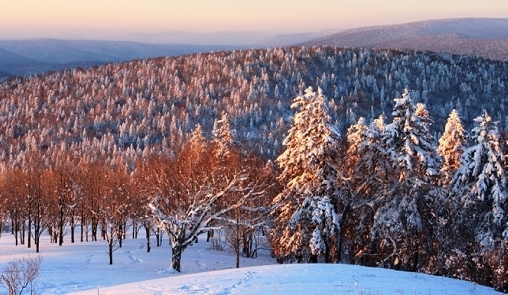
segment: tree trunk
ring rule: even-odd
[[[70,227],[71,233],[71,243],[75,243],[75,239],[74,234],[75,236],[75,226],[74,213],[70,213],[72,214],[71,217],[71,223]]]
[[[117,236],[119,243],[119,247],[122,248],[123,240],[123,230],[124,228],[121,222],[119,226],[119,232],[118,230]]]
[[[179,245],[172,247],[172,257],[171,268],[179,272],[181,271],[181,258],[183,250],[183,247]]]
[[[25,244],[25,239],[26,229],[26,225],[24,221],[23,220],[22,229],[22,233],[21,244]],[[30,234],[28,237],[29,241],[30,239]],[[30,246],[27,247],[30,248]]]
[[[63,227],[62,225],[58,226],[61,228],[59,228],[58,237],[58,242],[59,246],[62,246],[63,244]]]
[[[14,217],[12,230],[15,237],[15,245],[18,246],[18,241],[19,227],[19,223],[17,219],[17,215],[14,216]]]
[[[37,253],[41,252],[40,251],[40,235],[36,233],[35,236],[36,252]]]
[[[65,208],[63,204],[60,204],[59,216],[58,225],[58,242],[59,246],[62,246],[63,244],[63,240],[65,221],[65,212],[64,208]],[[63,202],[61,199],[60,202]]]
[[[146,224],[145,225],[145,236],[146,238],[147,252],[150,252],[151,248],[150,241],[150,226]]]
[[[213,229],[209,229],[207,232],[207,240],[205,241],[209,242],[210,240],[211,237],[212,239],[214,235],[214,231]]]
[[[311,254],[309,258],[309,263],[317,263],[318,261],[318,256],[314,254]]]
[[[240,266],[240,227],[238,217],[236,220],[236,226],[235,239],[235,243],[236,261],[236,268],[239,268]]]
[[[348,215],[350,211],[351,207],[350,203],[348,203],[345,207],[345,208],[342,215],[342,219],[339,224],[339,240],[337,244],[338,249],[336,251],[337,261],[339,264],[342,260],[343,246],[343,241],[345,238],[345,234],[344,225],[349,216]]]
[[[109,264],[112,265],[113,263],[113,238],[111,238],[111,239],[108,243],[108,250],[109,260]]]
[[[132,227],[133,227],[132,235],[132,239],[137,239],[137,237],[139,229],[138,223],[136,219],[133,219],[133,223]]]
[[[97,241],[98,222],[96,217],[92,217],[91,229],[92,231],[91,236],[92,234],[92,241]]]
[[[162,239],[161,232],[159,228],[157,228],[156,231],[156,240],[157,244],[156,242],[157,247],[160,247],[162,244]]]

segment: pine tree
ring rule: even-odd
[[[414,105],[410,97],[410,92],[406,89],[401,98],[395,99],[395,106],[392,114],[393,118],[393,122],[386,127],[384,141],[387,147],[387,151],[394,163],[400,175],[399,181],[403,182],[407,180],[412,181],[412,180],[429,181],[437,176],[439,172],[439,163],[434,141],[429,129],[431,122],[428,113],[423,104]]]
[[[473,229],[477,240],[481,245],[487,247],[492,246],[495,239],[508,240],[508,218],[505,213],[508,209],[508,194],[506,184],[506,175],[503,164],[504,158],[500,145],[497,122],[493,122],[485,110],[482,115],[476,118],[477,125],[472,131],[471,139],[474,144],[466,149],[460,159],[461,166],[457,171],[451,183],[453,197],[459,211],[459,218],[463,218],[463,222]]]
[[[376,211],[371,232],[372,239],[376,243],[382,259],[379,263],[382,265],[411,270],[415,270],[430,262],[422,254],[430,256],[433,236],[434,197],[437,191],[435,181],[439,171],[439,161],[433,138],[429,131],[430,121],[427,110],[423,104],[414,105],[411,99],[409,90],[405,90],[401,98],[396,98],[393,114],[393,122],[386,126],[382,142],[387,156],[391,162],[392,171],[388,173],[389,181],[384,187],[384,192],[376,196],[375,205]]]
[[[458,114],[454,108],[450,114],[446,124],[444,132],[439,141],[438,153],[442,156],[442,166],[441,170],[442,178],[441,183],[446,186],[448,186],[454,175],[460,165],[460,157],[464,150],[466,141],[465,132]]]
[[[231,131],[229,122],[227,114],[223,112],[221,119],[214,122],[214,126],[212,132],[213,140],[215,144],[215,155],[220,162],[226,162],[231,153],[233,146],[233,132]]]
[[[385,128],[383,117],[382,115],[368,126],[364,126],[364,120],[361,118],[357,124],[350,127],[348,131],[347,167],[348,187],[352,209],[349,216],[343,216],[343,223],[341,227],[342,236],[341,240],[347,241],[347,252],[351,253],[350,260],[354,262],[364,263],[365,259],[369,254],[371,230],[376,207],[375,202],[383,199],[384,193],[390,179],[391,165],[383,144],[382,140]]]
[[[315,262],[318,257],[322,257],[327,261],[336,259],[333,250],[337,251],[336,243],[340,225],[340,217],[336,210],[338,193],[337,176],[337,160],[340,135],[332,124],[328,112],[326,99],[319,88],[317,94],[309,87],[303,96],[297,96],[291,107],[297,111],[294,117],[292,125],[284,142],[286,150],[276,159],[282,171],[278,179],[283,183],[284,189],[273,201],[275,205],[273,235],[274,251],[281,261],[295,259],[299,262]]]
[[[385,130],[384,119],[382,115],[368,126],[366,126],[362,117],[357,124],[350,127],[347,136],[348,146],[347,157],[348,175],[356,179],[362,179],[362,181],[372,182],[373,188],[377,185],[381,178],[386,178],[390,165],[387,160],[386,155],[386,151],[382,142],[383,135]]]

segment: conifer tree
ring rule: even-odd
[[[273,236],[274,251],[281,261],[295,259],[299,262],[315,262],[319,257],[323,257],[326,261],[337,259],[331,251],[336,250],[336,243],[340,225],[340,217],[337,211],[337,200],[339,192],[337,182],[337,161],[340,134],[330,122],[326,99],[319,88],[317,93],[309,87],[302,96],[296,97],[292,105],[293,110],[298,110],[294,117],[292,125],[284,142],[286,150],[278,157],[277,161],[282,171],[279,178],[285,188],[273,201],[275,208],[273,213],[274,219]]]
[[[228,117],[226,113],[222,113],[221,119],[214,121],[214,126],[212,131],[213,141],[215,144],[215,155],[219,161],[226,161],[231,154],[232,149],[233,145],[233,133],[230,128]]]
[[[396,98],[393,114],[393,122],[386,126],[383,138],[384,149],[391,162],[392,171],[388,174],[391,178],[385,187],[384,193],[377,196],[375,202],[377,208],[374,218],[371,234],[372,238],[376,244],[382,258],[379,264],[391,267],[413,270],[421,268],[428,260],[421,254],[430,255],[433,236],[434,235],[432,226],[434,196],[436,192],[435,179],[439,172],[439,161],[433,138],[430,134],[429,127],[431,123],[428,113],[423,104],[414,105],[411,99],[409,90],[405,90],[401,98]]]
[[[447,187],[460,165],[460,156],[462,155],[466,141],[465,132],[458,114],[454,108],[450,114],[446,124],[444,132],[439,141],[438,153],[442,156],[442,165],[441,169],[442,177],[441,183]]]
[[[414,105],[410,97],[410,92],[406,89],[401,98],[395,99],[395,106],[392,114],[393,118],[393,122],[386,127],[384,141],[387,147],[387,151],[400,175],[399,179],[401,182],[414,180],[427,181],[437,176],[439,172],[439,163],[434,141],[429,129],[431,122],[428,113],[423,104]]]
[[[481,246],[487,247],[492,246],[495,239],[508,240],[508,218],[506,214],[508,207],[508,196],[505,170],[503,165],[504,157],[500,146],[497,122],[493,122],[485,110],[482,115],[476,118],[477,125],[472,131],[471,138],[473,145],[466,149],[460,159],[460,166],[451,183],[453,199],[458,203],[459,216],[464,224],[473,229],[477,240]]]
[[[369,255],[370,237],[370,232],[372,227],[375,210],[375,202],[383,199],[384,193],[391,170],[391,165],[383,144],[382,140],[385,128],[383,116],[381,116],[372,122],[369,126],[365,126],[363,117],[354,125],[349,128],[347,137],[348,143],[348,148],[346,156],[347,160],[346,169],[348,178],[347,185],[353,210],[351,210],[349,217],[343,217],[343,223],[341,229],[343,233],[341,240],[347,241],[347,250],[351,255],[350,257],[351,261],[358,261],[363,263],[365,255]]]

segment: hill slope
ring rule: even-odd
[[[432,129],[437,134],[441,133],[451,109],[457,109],[467,129],[471,127],[474,119],[485,108],[495,120],[501,122],[500,128],[506,128],[508,123],[504,111],[508,105],[508,64],[474,58],[411,51],[346,49],[326,47],[291,47],[282,49],[245,50],[142,60],[108,65],[86,70],[71,70],[24,79],[14,79],[0,85],[0,141],[3,145],[0,161],[12,165],[21,162],[20,158],[29,147],[42,149],[51,155],[64,142],[80,155],[101,153],[112,156],[113,151],[134,162],[146,148],[160,152],[163,147],[177,149],[184,138],[199,123],[209,136],[215,119],[226,113],[239,141],[245,141],[259,149],[268,157],[277,157],[285,133],[291,121],[290,102],[308,86],[321,87],[330,101],[331,116],[342,133],[362,115],[368,121],[382,114],[389,118],[393,108],[393,101],[406,88],[412,89],[415,102],[425,103],[434,122]]]
[[[346,47],[385,48],[393,48],[417,50],[425,50],[437,52],[446,52],[456,54],[464,54],[499,60],[508,60],[508,19],[492,19],[471,18],[467,19],[455,19],[433,20],[396,25],[369,27],[348,30],[307,42],[303,45],[322,45]]]
[[[50,242],[48,235],[43,235],[41,253],[42,258],[41,273],[35,284],[37,294],[211,294],[294,294],[298,292],[302,294],[426,294],[454,294],[467,295],[500,294],[492,289],[469,282],[408,272],[341,264],[299,264],[277,265],[267,252],[260,252],[259,258],[249,258],[241,257],[240,269],[234,269],[235,255],[227,251],[213,251],[204,237],[184,252],[182,262],[182,273],[167,271],[172,250],[165,243],[160,247],[153,247],[150,253],[146,252],[145,238],[123,240],[125,244],[114,252],[114,265],[108,265],[107,242],[101,240],[97,241],[70,243],[67,236],[63,246]],[[0,258],[0,270],[7,263],[33,254],[34,250],[21,246],[14,246],[14,236],[5,232],[0,239],[0,247],[2,251]],[[152,236],[152,244],[156,238]],[[0,292],[5,290],[0,286]]]
[[[276,294],[280,295],[289,294],[376,294],[380,295],[403,294],[416,294],[422,295],[429,294],[442,295],[489,294],[502,294],[482,286],[477,286],[468,282],[433,276],[391,270],[379,268],[370,268],[352,265],[334,264],[291,264],[287,265],[277,265],[252,267],[237,269],[232,269],[170,277],[148,281],[115,286],[101,289],[101,293],[113,295],[114,294],[183,294]],[[89,290],[72,294],[78,295],[93,294]]]

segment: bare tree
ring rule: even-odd
[[[28,287],[30,288],[32,294],[34,293],[35,285],[35,281],[39,275],[40,271],[40,267],[42,260],[41,255],[36,257],[22,258],[22,259],[13,261],[9,263],[4,267],[3,272],[0,276],[0,285],[7,289],[9,295],[18,295],[22,294],[24,290]]]

